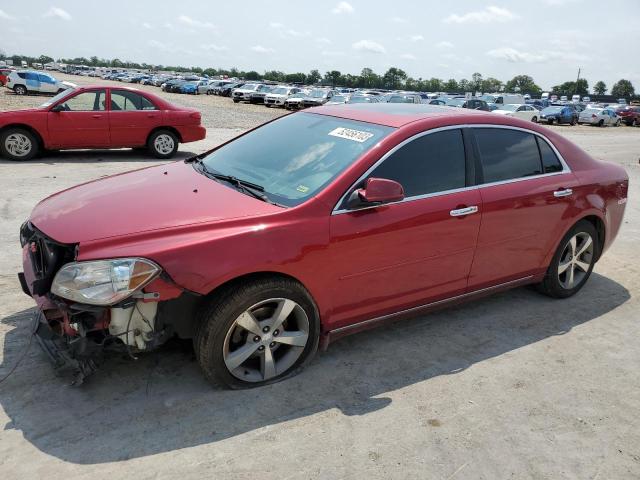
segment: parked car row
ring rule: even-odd
[[[37,93],[54,94],[59,93],[76,86],[75,84],[64,81],[60,81],[48,73],[29,70],[18,70],[2,69],[0,72],[0,82],[8,88],[12,90],[18,95],[26,95],[30,93]]]

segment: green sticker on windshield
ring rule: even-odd
[[[307,193],[309,191],[309,187],[302,185],[298,185],[296,189],[298,191],[302,193]]]

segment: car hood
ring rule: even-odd
[[[65,81],[60,82],[60,83],[68,88],[76,88],[77,86],[77,84],[71,82]]]
[[[143,232],[278,212],[281,208],[238,192],[234,189],[200,174],[189,164],[181,161],[170,164],[146,168],[89,182],[57,193],[41,201],[33,210],[30,220],[35,227],[56,241],[71,244]]]
[[[493,110],[493,114],[494,113],[505,115],[513,115],[514,112],[509,111],[505,110],[501,110],[497,109],[498,110]]]

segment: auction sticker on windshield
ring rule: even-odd
[[[329,132],[329,135],[350,140],[362,143],[366,141],[374,135],[373,133],[351,129],[342,127],[339,127]]]

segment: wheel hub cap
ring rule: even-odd
[[[26,135],[18,133],[14,133],[9,135],[5,140],[5,149],[12,155],[18,157],[22,157],[27,156],[30,152],[32,148],[32,144],[30,140]]]
[[[287,371],[302,355],[309,336],[309,320],[303,308],[292,299],[274,298],[257,303],[238,316],[227,333],[223,345],[223,356],[226,367],[233,376],[247,382],[258,382],[268,380]]]
[[[167,154],[171,153],[173,149],[175,144],[173,139],[170,135],[162,134],[157,136],[154,142],[154,146],[159,153],[163,154]]]
[[[587,232],[580,232],[572,237],[565,246],[561,255],[558,270],[558,277],[560,285],[565,289],[569,290],[580,284],[587,274],[593,261],[594,247],[594,243],[592,238]]]

